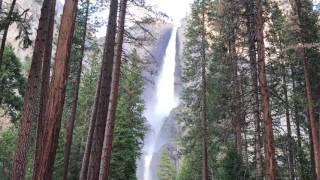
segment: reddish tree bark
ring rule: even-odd
[[[29,141],[31,133],[33,115],[36,113],[37,107],[35,106],[37,98],[40,92],[41,72],[42,65],[42,61],[44,54],[45,48],[47,44],[47,37],[49,37],[48,29],[50,21],[50,17],[48,12],[52,7],[53,4],[49,0],[45,0],[42,7],[41,12],[34,49],[32,61],[27,84],[27,89],[25,97],[24,102],[23,112],[22,112],[16,150],[15,159],[13,163],[13,171],[11,179],[14,180],[20,180],[24,179],[25,175],[27,160],[27,154],[29,147]]]
[[[314,109],[313,104],[313,100],[311,86],[309,75],[309,67],[307,58],[304,56],[303,60],[304,74],[307,99],[307,106],[309,118],[309,123],[311,131],[312,140],[314,157],[315,158],[310,160],[314,160],[315,164],[316,178],[318,180],[320,180],[320,149],[318,127],[318,123],[315,117]]]
[[[44,57],[42,67],[41,89],[39,108],[39,112],[37,130],[36,151],[37,156],[35,156],[33,174],[34,177],[37,173],[39,166],[40,155],[39,155],[42,151],[41,143],[44,136],[44,130],[46,122],[46,119],[44,118],[45,110],[46,110],[49,91],[50,77],[50,70],[52,54],[52,45],[54,28],[55,16],[55,10],[56,0],[53,0],[49,3],[52,3],[51,7],[49,20],[48,39],[46,43]]]
[[[88,180],[95,180],[99,179],[99,174],[101,158],[102,151],[106,124],[108,109],[110,93],[111,87],[113,63],[115,43],[115,39],[116,31],[118,4],[118,0],[111,0],[110,7],[108,25],[103,56],[101,71],[101,80],[99,96],[96,97],[96,100],[98,100],[98,105],[96,119],[95,127],[93,137],[91,150],[89,163],[88,176]]]
[[[306,55],[305,48],[304,49],[305,39],[305,35],[304,30],[305,28],[302,23],[303,21],[303,9],[302,4],[300,0],[295,0],[293,8],[295,12],[298,17],[298,22],[297,22],[300,28],[299,31],[299,40],[301,44],[302,42],[302,48],[300,48],[298,53],[303,61],[303,67],[304,73],[305,85],[307,100],[307,107],[309,119],[309,126],[310,126],[313,145],[312,144],[313,150],[315,167],[316,177],[317,180],[320,180],[320,153],[319,132],[319,127],[318,122],[315,116],[314,107],[314,102],[309,74],[309,61]]]
[[[59,34],[56,57],[53,72],[50,88],[48,100],[47,109],[44,116],[47,120],[47,123],[45,127],[45,136],[43,139],[43,151],[42,151],[39,163],[39,170],[36,175],[36,180],[50,180],[51,178],[53,166],[58,140],[61,123],[61,120],[64,102],[66,86],[66,83],[68,75],[68,67],[71,48],[74,30],[76,14],[77,10],[77,0],[66,0],[61,21],[61,25]]]
[[[85,43],[87,31],[87,25],[89,9],[89,0],[87,0],[86,3],[86,9],[84,23],[81,41],[80,58],[79,66],[76,73],[76,77],[74,90],[74,94],[72,98],[72,104],[70,116],[68,122],[67,120],[66,135],[66,142],[64,148],[64,168],[63,179],[66,180],[68,179],[68,175],[69,163],[73,134],[74,124],[75,122],[77,109],[80,84],[82,68],[82,62],[84,57]]]
[[[108,113],[107,118],[107,122],[104,140],[102,156],[101,157],[100,173],[99,180],[104,180],[108,179],[109,175],[110,164],[112,152],[113,131],[114,131],[116,116],[116,112],[118,100],[119,93],[120,79],[121,61],[123,41],[124,37],[124,32],[125,20],[127,5],[127,0],[120,0],[120,8],[118,24],[118,29],[116,41],[115,53],[113,69],[112,80],[111,93],[110,97]]]
[[[266,180],[276,180],[276,163],[275,158],[274,139],[273,134],[272,119],[270,111],[269,102],[269,92],[266,75],[265,64],[265,57],[264,34],[264,28],[263,9],[262,0],[257,0],[257,5],[256,24],[257,28],[256,33],[257,44],[258,60],[258,67],[259,81],[261,89],[262,105],[264,124],[265,150],[266,172]]]

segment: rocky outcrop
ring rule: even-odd
[[[31,33],[30,37],[33,42],[34,43],[36,36],[37,29],[43,0],[17,0],[17,3],[15,9],[19,10],[21,12],[25,10],[29,9],[28,13],[27,14],[28,18],[30,18],[30,24],[31,28],[30,33]],[[23,62],[24,62],[29,58],[27,57],[31,58],[33,50],[33,44],[28,48],[22,48],[21,44],[19,40],[15,40],[18,34],[18,29],[16,24],[12,24],[9,29],[8,37],[7,40],[7,44],[11,44],[12,45],[17,56]],[[60,22],[60,16],[62,12],[63,8],[63,3],[62,5],[61,1],[57,0],[56,9],[55,28],[55,32],[59,31],[58,30],[58,25]],[[11,0],[4,0],[4,5],[5,7],[9,7],[11,2]],[[55,36],[57,36],[57,33],[55,33]]]

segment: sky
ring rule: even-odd
[[[167,14],[176,22],[181,20],[182,18],[186,16],[187,13],[191,10],[190,6],[193,1],[194,0],[146,0],[146,2],[152,4],[150,5],[154,5],[154,7]]]
[[[145,0],[145,1],[147,5],[151,5],[157,10],[166,13],[173,21],[177,26],[179,26],[181,19],[185,17],[191,10],[191,5],[194,0]],[[98,31],[96,35],[98,36],[96,37],[102,37],[105,35],[106,27],[101,27]],[[101,12],[101,17],[105,17],[105,14],[107,14],[107,12]],[[64,4],[65,0],[58,0],[63,4]]]
[[[185,17],[187,13],[191,10],[190,6],[193,1],[194,0],[145,0],[146,3],[152,5],[158,10],[159,10],[167,14],[168,15],[176,22],[180,21],[183,17]],[[64,3],[64,1],[66,0],[59,0],[63,5]]]

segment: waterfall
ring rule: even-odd
[[[171,36],[169,42],[167,46],[160,73],[158,78],[156,82],[155,98],[155,102],[150,105],[147,108],[145,112],[145,116],[150,126],[150,129],[146,136],[143,152],[142,158],[144,162],[143,175],[143,180],[151,180],[154,175],[150,172],[152,172],[151,163],[155,153],[158,151],[157,146],[157,140],[162,137],[160,133],[162,127],[165,120],[169,115],[173,108],[177,107],[178,101],[176,96],[175,98],[175,85],[176,51],[176,45],[177,29],[175,26],[172,31]]]

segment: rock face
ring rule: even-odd
[[[12,45],[17,56],[23,62],[27,61],[27,57],[31,58],[33,50],[34,41],[35,41],[38,24],[43,0],[17,0],[16,6],[15,9],[17,9],[21,12],[25,10],[29,9],[27,16],[31,19],[31,35],[30,37],[33,42],[32,46],[26,49],[22,48],[19,40],[15,40],[18,34],[18,30],[16,24],[12,24],[9,29],[9,31],[7,39],[7,44],[11,44]],[[62,12],[63,8],[63,4],[58,0],[57,0],[56,9],[55,28],[55,32],[59,31],[58,30],[56,25],[60,23],[60,16]],[[4,6],[6,7],[10,7],[11,3],[12,0],[4,0]],[[57,33],[55,33],[55,36],[57,36]]]

